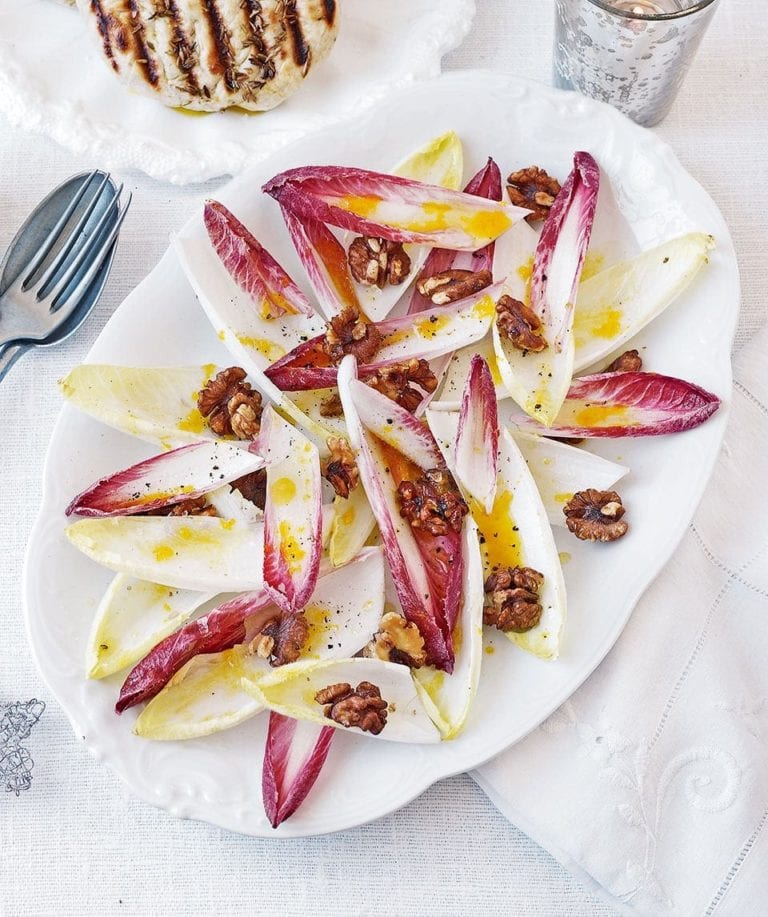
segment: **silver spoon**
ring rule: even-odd
[[[124,206],[119,206],[122,186],[118,189],[108,174],[98,171],[74,176],[55,189],[40,203],[15,236],[0,266],[0,382],[22,354],[34,346],[51,346],[59,343],[75,331],[91,311],[98,300],[110,271],[120,228],[131,201],[130,194]]]

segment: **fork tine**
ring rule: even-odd
[[[106,174],[97,188],[95,193],[75,227],[71,231],[54,260],[48,267],[36,285],[37,289],[37,302],[48,295],[46,288],[58,271],[62,268],[74,245],[83,231],[95,208],[101,199],[103,189],[110,179],[110,175]]]
[[[26,291],[33,276],[45,259],[59,238],[61,233],[71,217],[86,191],[99,171],[94,169],[87,177],[74,197],[52,229],[25,269],[27,274],[22,283],[22,290]]]
[[[117,238],[121,227],[132,201],[132,194],[129,193],[124,206],[109,234],[92,258],[89,266],[66,301],[58,311],[62,320],[76,308],[108,256],[111,248]]]
[[[113,218],[115,205],[123,191],[124,186],[122,183],[112,196],[98,222],[88,239],[84,243],[65,271],[50,291],[46,291],[42,285],[39,289],[36,298],[38,302],[45,299],[51,301],[51,311],[55,310],[56,302],[66,290],[70,283],[82,266],[91,256],[91,252],[96,246],[108,221]]]

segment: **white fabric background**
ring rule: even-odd
[[[429,914],[606,915],[613,913],[520,831],[509,825],[466,775],[436,786],[404,810],[374,824],[330,838],[275,842],[239,837],[202,824],[179,822],[131,798],[114,777],[88,757],[38,676],[26,649],[19,592],[23,553],[39,500],[42,463],[50,430],[59,406],[54,382],[83,357],[111,312],[160,257],[170,231],[182,224],[191,204],[216,185],[177,189],[132,174],[124,177],[135,194],[132,215],[126,224],[110,284],[97,310],[74,339],[55,351],[26,355],[0,387],[0,481],[3,497],[0,534],[0,704],[39,696],[49,706],[28,742],[35,761],[33,788],[20,796],[0,795],[0,916],[25,915],[281,913],[289,914]],[[768,235],[768,104],[766,100],[768,21],[757,13],[755,0],[724,0],[671,117],[656,130],[719,203],[733,232],[742,267],[744,299],[736,346],[741,346],[768,317],[765,246]],[[552,7],[550,0],[478,0],[478,17],[466,44],[447,59],[446,68],[484,67],[511,71],[548,83],[551,63]],[[99,164],[76,159],[43,138],[22,134],[0,123],[0,247],[5,245],[32,205],[67,174]]]

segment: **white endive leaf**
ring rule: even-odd
[[[214,592],[241,592],[262,589],[263,524],[249,526],[234,520],[197,516],[181,517],[122,517],[81,520],[68,527],[66,533],[71,543],[92,559],[106,567],[138,578],[178,588]]]
[[[576,351],[574,368],[577,372],[601,360],[622,346],[668,307],[689,286],[709,260],[708,254],[715,246],[713,237],[703,233],[689,233],[664,243],[627,261],[616,264],[583,281],[580,286],[574,324],[574,332]]]
[[[363,487],[360,483],[346,499],[338,496],[334,500],[329,549],[330,559],[334,566],[342,566],[347,563],[361,551],[374,529],[376,522]]]
[[[471,517],[464,524],[462,551],[464,560],[461,613],[453,633],[455,660],[453,673],[449,676],[433,667],[426,667],[414,670],[413,674],[427,710],[440,731],[444,740],[455,738],[462,730],[467,720],[479,683],[483,650],[483,623],[484,581],[477,526]]]
[[[563,508],[575,493],[590,488],[604,491],[613,489],[615,484],[629,472],[628,468],[591,453],[585,449],[572,446],[544,437],[517,431],[511,431],[514,439],[524,456],[535,481],[551,524],[565,527]]]
[[[178,589],[137,579],[125,574],[117,574],[107,590],[97,610],[88,643],[86,667],[89,678],[99,679],[112,674],[138,661],[158,642],[173,632],[190,618],[194,612],[213,597],[212,593]]]
[[[70,403],[106,425],[169,449],[177,445],[215,437],[197,407],[197,394],[219,370],[217,366],[155,368],[84,364],[73,369],[60,383],[63,394]]]
[[[331,685],[347,683],[353,688],[365,681],[378,687],[382,698],[388,705],[386,724],[378,736],[353,727],[348,730],[355,735],[408,743],[432,743],[440,741],[440,735],[426,711],[408,667],[376,659],[356,658],[316,662],[298,662],[280,667],[264,677],[256,679],[243,678],[243,686],[266,706],[285,716],[313,722],[319,725],[346,728],[325,716],[323,705],[315,700],[315,694]]]
[[[486,577],[500,567],[530,567],[544,576],[539,598],[543,611],[539,624],[529,631],[522,633],[507,632],[508,638],[522,648],[542,658],[556,658],[559,652],[560,637],[566,614],[566,595],[560,560],[544,506],[533,478],[522,454],[509,431],[502,429],[500,439],[500,468],[496,501],[492,513],[487,516],[477,504],[471,508],[481,533],[481,549]]]
[[[134,732],[143,738],[168,741],[196,738],[234,727],[263,710],[263,706],[248,692],[242,688],[243,674],[270,670],[266,661],[250,654],[245,646],[240,645],[219,653],[194,656],[144,709],[134,725]]]

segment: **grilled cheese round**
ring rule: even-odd
[[[113,69],[130,87],[155,96],[168,105],[201,111],[216,111],[235,106],[254,111],[272,110],[301,86],[311,67],[328,55],[338,32],[337,0],[152,0],[76,0],[81,11],[96,30],[104,54]]]

